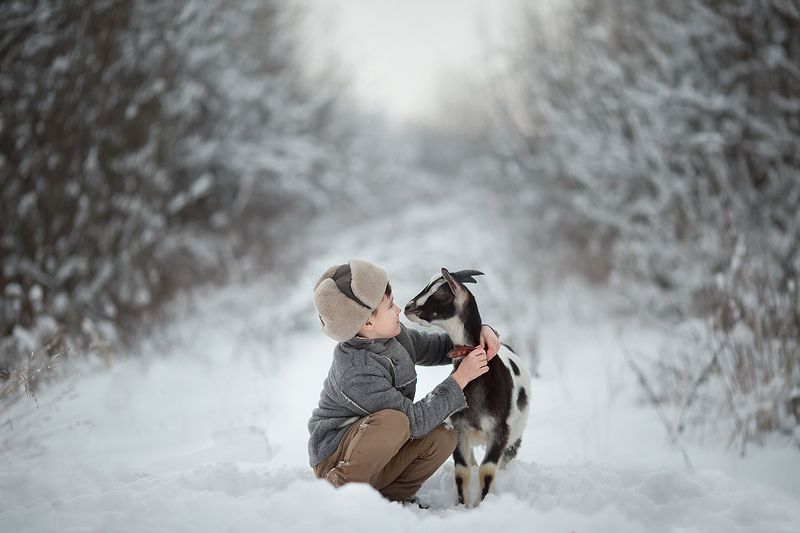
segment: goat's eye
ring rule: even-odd
[[[445,294],[445,292],[443,288],[441,286],[436,292],[435,294],[441,295]]]

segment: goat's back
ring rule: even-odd
[[[504,423],[512,427],[523,414],[527,414],[530,383],[530,375],[522,359],[506,345],[501,345],[499,353],[488,362],[489,371],[468,383],[464,390],[469,408],[456,413],[451,417],[454,424],[490,433],[496,424]]]

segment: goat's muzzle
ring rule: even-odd
[[[414,322],[422,323],[419,314],[422,310],[419,306],[415,306],[411,303],[408,303],[404,309],[404,314],[406,318]]]

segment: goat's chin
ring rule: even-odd
[[[405,314],[406,318],[411,321],[418,324],[425,326],[429,326],[432,325],[428,322],[422,319],[418,316],[414,314],[406,313]]]

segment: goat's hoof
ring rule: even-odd
[[[475,505],[470,501],[460,497],[458,499],[458,506],[462,506],[463,505],[465,509],[470,509],[474,507]]]

